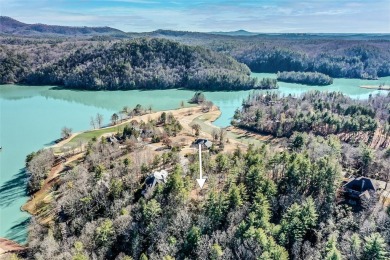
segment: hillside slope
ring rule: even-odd
[[[388,107],[390,100],[390,95],[385,96],[378,95],[372,96],[367,100],[359,100],[353,99],[339,92],[330,92],[310,91],[298,96],[283,96],[279,94],[272,93],[262,94],[256,94],[249,97],[243,103],[241,110],[236,111],[232,124],[239,127],[263,134],[270,134],[276,137],[290,137],[296,132],[304,132],[322,136],[337,135],[343,140],[357,145],[363,141],[368,145],[375,147],[388,148],[390,140],[390,115]]]
[[[225,55],[219,54],[200,47],[193,47],[162,39],[148,39],[143,38],[135,40],[119,42],[109,45],[101,45],[97,47],[83,48],[78,50],[69,56],[39,69],[25,78],[24,83],[41,85],[46,84],[62,85],[69,88],[100,90],[133,89],[154,89],[177,88],[221,90],[249,89],[257,87],[257,80],[249,77],[250,71],[248,67]]]

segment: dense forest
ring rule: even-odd
[[[225,55],[216,53],[201,47],[193,47],[162,39],[147,39],[143,38],[130,41],[123,41],[110,44],[86,45],[73,51],[71,54],[56,61],[43,66],[39,66],[35,69],[26,67],[23,71],[22,64],[26,64],[27,55],[19,54],[4,47],[2,58],[3,71],[2,82],[17,82],[40,85],[59,85],[71,88],[97,90],[140,89],[155,89],[178,88],[220,90],[269,89],[277,87],[276,81],[259,81],[249,76],[250,70],[244,65]]]
[[[279,47],[270,49],[266,48],[259,48],[244,50],[240,51],[233,55],[237,60],[246,64],[255,72],[265,72],[290,71],[313,72],[319,72],[337,78],[353,78],[374,79],[381,77],[390,75],[390,66],[388,62],[390,55],[389,51],[381,48],[388,48],[388,44],[379,44],[375,46],[363,43],[353,45],[344,50],[336,49],[330,51],[324,52],[320,49],[313,53],[309,53],[309,47],[312,43],[305,45],[297,42],[289,48]],[[337,42],[331,42],[327,45],[337,44]],[[339,45],[347,45],[344,41]],[[298,43],[300,46],[301,50],[298,50]]]
[[[15,83],[20,83],[30,74],[37,69],[58,61],[82,48],[93,48],[103,42],[82,39],[76,40],[72,40],[53,38],[35,38],[13,37],[0,37],[0,84]],[[104,44],[110,44],[108,42]]]
[[[164,31],[160,30],[147,34],[153,37],[166,38],[194,45],[204,46],[215,51],[228,54],[249,67],[252,72],[257,72],[276,73],[280,71],[319,72],[335,78],[353,78],[374,79],[378,77],[390,76],[390,40],[388,36],[358,35],[350,35],[326,34],[322,35],[308,34],[279,34],[275,35],[264,34],[249,36],[237,36],[215,35],[187,32]]]
[[[206,88],[223,89],[249,89],[255,87],[256,81],[248,76],[250,72],[247,67],[226,56],[217,54],[199,47],[190,47],[166,40],[150,39],[138,39],[134,41],[115,43],[111,46],[101,46],[87,50],[83,49],[77,51],[68,57],[63,59],[58,62],[39,69],[27,77],[25,81],[31,84],[50,84],[63,85],[70,88],[101,90],[156,88],[156,89],[175,88],[194,88],[202,89]]]
[[[347,147],[334,135],[325,137],[296,133],[287,140],[282,150],[265,145],[256,148],[251,145],[246,152],[238,149],[230,153],[203,153],[203,172],[208,176],[206,189],[200,191],[195,185],[198,174],[198,158],[196,154],[188,154],[184,164],[180,154],[172,150],[153,157],[144,150],[121,148],[117,145],[97,140],[89,143],[87,154],[82,162],[66,171],[60,178],[60,183],[53,192],[52,203],[40,205],[42,212],[49,210],[54,216],[52,225],[42,225],[38,217],[34,217],[30,225],[28,257],[38,259],[266,259],[274,260],[293,259],[379,259],[389,259],[390,217],[384,210],[375,206],[375,198],[370,200],[361,208],[352,208],[340,200],[338,189],[341,185],[343,170],[349,169],[358,173],[359,165],[364,162],[364,173],[377,171],[384,176],[389,172],[389,156],[382,153],[380,158],[367,157],[372,151],[367,146]],[[170,172],[166,184],[157,185],[151,197],[145,200],[140,194],[144,180],[148,173],[165,168]],[[32,155],[28,163],[39,166],[47,158],[51,158],[49,150]],[[377,161],[383,161],[382,165],[376,165]]]
[[[30,71],[28,66],[26,66],[27,62],[26,63],[28,56],[24,53],[17,53],[11,50],[4,46],[0,45],[0,84],[17,82],[18,80],[26,77]]]
[[[286,82],[297,83],[308,85],[318,85],[322,86],[326,85],[330,85],[333,83],[333,79],[330,77],[324,74],[316,72],[296,72],[293,71],[289,72],[278,72],[277,76],[277,80],[280,81]]]

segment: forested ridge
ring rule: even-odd
[[[132,41],[119,42],[107,47],[103,46],[97,47],[90,50],[80,49],[68,57],[48,66],[38,70],[27,77],[25,82],[35,84],[50,84],[63,85],[70,88],[90,89],[97,90],[106,89],[110,90],[119,89],[147,89],[183,88],[220,90],[247,89],[254,88],[257,80],[249,78],[250,70],[244,65],[227,56],[215,53],[200,47],[191,47],[167,40],[157,39],[137,39]]]
[[[264,34],[247,37],[216,35],[188,32],[160,31],[147,34],[153,37],[167,38],[193,45],[201,45],[218,52],[225,53],[245,64],[254,72],[276,73],[280,71],[319,72],[335,78],[351,78],[374,79],[378,77],[390,76],[390,40],[387,35],[377,36],[367,35],[363,34],[359,35],[339,35],[335,34],[323,35],[299,34],[289,34],[271,35]]]
[[[224,90],[237,90],[258,88],[260,89],[277,87],[276,81],[259,81],[255,78],[251,78],[249,68],[245,65],[239,63],[232,58],[200,47],[189,46],[163,39],[150,39],[142,38],[129,41],[121,41],[113,43],[91,44],[85,44],[78,48],[74,47],[70,55],[42,65],[37,65],[24,69],[25,73],[20,72],[21,64],[26,64],[27,56],[4,48],[3,65],[4,70],[3,82],[10,82],[14,81],[27,84],[46,85],[58,85],[70,88],[97,90],[182,88],[193,89]]]
[[[59,185],[53,191],[53,200],[38,205],[41,211],[54,213],[51,225],[40,224],[39,216],[34,216],[30,225],[28,258],[35,259],[268,259],[272,260],[295,259],[351,259],[374,260],[389,259],[390,218],[386,210],[374,208],[376,197],[372,197],[365,206],[357,211],[341,201],[338,192],[344,171],[348,169],[357,174],[375,173],[383,178],[389,177],[389,156],[383,152],[376,153],[374,158],[371,149],[363,145],[356,148],[341,143],[335,135],[324,137],[295,133],[280,150],[265,144],[256,148],[251,145],[246,152],[238,148],[231,153],[219,152],[204,152],[202,157],[204,173],[207,177],[207,186],[201,191],[196,188],[196,179],[199,175],[197,153],[187,155],[188,162],[183,164],[182,155],[173,150],[153,157],[144,150],[126,148],[100,140],[96,140],[88,144],[87,153],[83,161],[61,174]],[[150,198],[146,199],[139,195],[143,182],[148,173],[167,168],[169,175],[167,183],[158,185]],[[28,165],[32,175],[46,167],[41,162],[51,157],[49,149],[30,156]],[[32,166],[41,168],[33,170]]]

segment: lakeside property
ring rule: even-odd
[[[44,181],[40,190],[33,194],[28,202],[23,205],[22,209],[32,215],[38,215],[41,223],[48,224],[52,219],[50,212],[46,205],[50,203],[52,199],[52,187],[57,184],[60,176],[62,172],[72,165],[74,165],[85,156],[86,150],[85,145],[93,140],[111,136],[122,132],[125,127],[130,123],[138,122],[136,123],[155,121],[164,113],[172,115],[181,125],[183,129],[179,134],[171,138],[172,143],[180,143],[181,148],[180,155],[183,156],[194,151],[190,144],[197,138],[215,140],[213,135],[220,132],[222,128],[212,125],[213,122],[220,117],[221,113],[218,107],[214,107],[209,111],[204,111],[201,106],[185,108],[150,113],[126,119],[116,125],[108,127],[76,133],[67,139],[50,147],[58,157],[64,158],[62,161],[54,165]],[[232,152],[238,147],[245,150],[249,144],[259,145],[262,143],[271,141],[273,137],[267,136],[262,137],[234,127],[229,127],[228,131],[222,130],[225,137],[228,141],[224,146],[224,152]],[[147,141],[142,143],[142,149],[147,149],[154,154],[161,154],[166,150],[166,146],[163,141],[155,143]],[[193,125],[199,125],[199,135],[195,137]]]

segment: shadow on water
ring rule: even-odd
[[[52,146],[56,144],[56,143],[55,139],[54,141],[51,141],[43,145],[46,147],[49,146]]]
[[[13,225],[7,232],[6,237],[11,240],[12,240],[21,244],[24,244],[26,241],[27,235],[27,231],[30,221],[31,218],[29,217],[20,222],[20,223]]]
[[[10,205],[15,201],[21,198],[22,197],[27,195],[26,190],[26,185],[28,177],[26,173],[26,169],[22,167],[17,174],[13,176],[13,178],[7,181],[3,184],[0,187],[0,208],[8,207]]]

